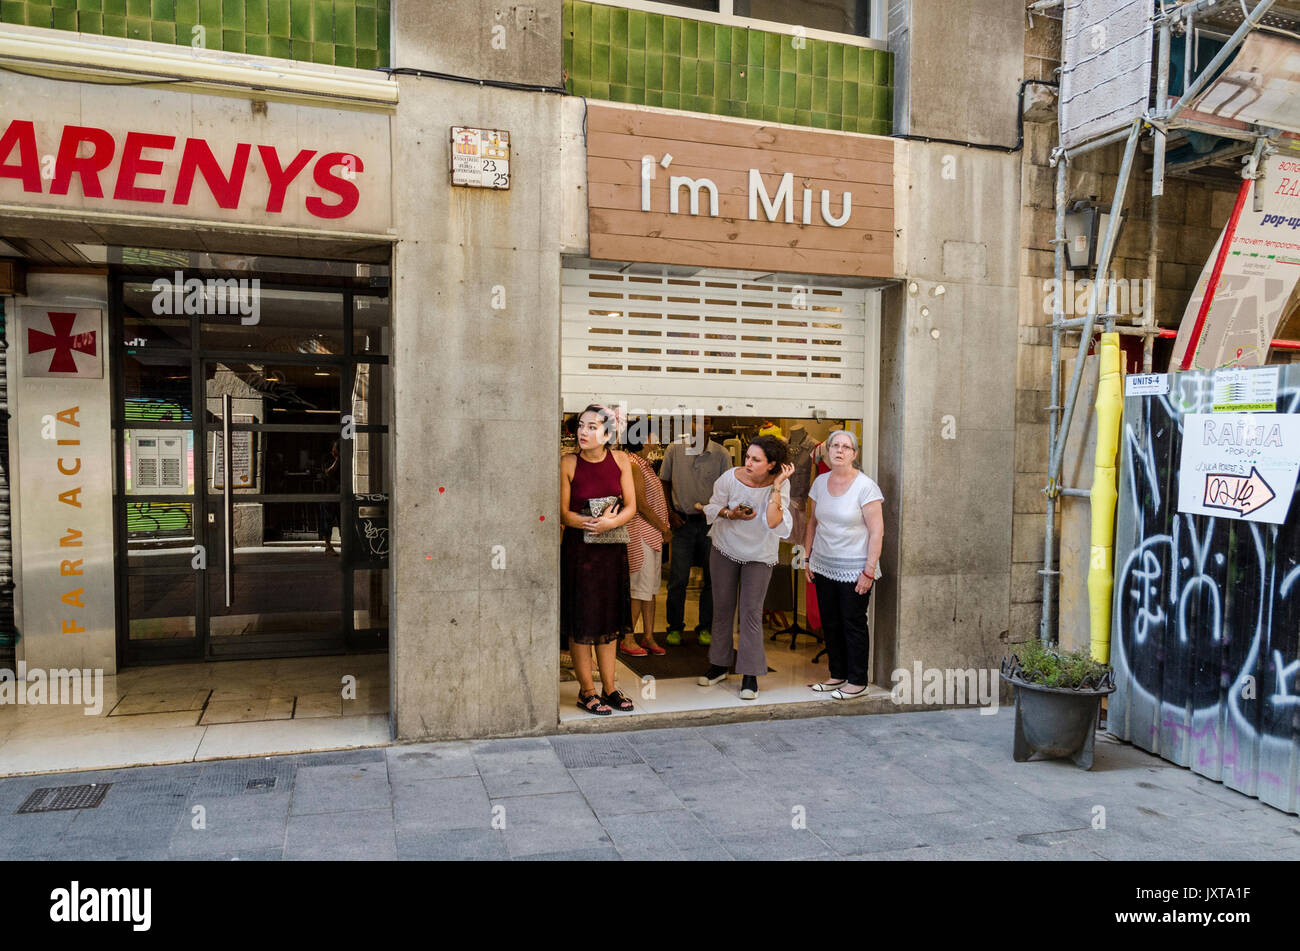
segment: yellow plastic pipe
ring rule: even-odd
[[[1091,552],[1088,585],[1090,608],[1091,657],[1101,663],[1109,663],[1113,583],[1114,521],[1117,497],[1116,460],[1123,404],[1120,334],[1105,333],[1101,335],[1099,383],[1095,405],[1097,414],[1097,436],[1094,475],[1090,492],[1091,514]]]

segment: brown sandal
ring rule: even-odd
[[[609,706],[602,702],[602,698],[594,691],[584,697],[583,693],[580,691],[577,703],[578,708],[595,715],[602,716],[611,715],[613,711]]]

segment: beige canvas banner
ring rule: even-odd
[[[1191,105],[1198,112],[1290,131],[1300,131],[1300,42],[1255,31],[1248,36],[1229,66]]]

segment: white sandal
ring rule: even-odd
[[[868,693],[868,687],[864,685],[859,691],[852,693],[847,693],[839,689],[834,690],[831,695],[835,700],[850,700],[857,699],[864,696]]]

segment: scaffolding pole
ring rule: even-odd
[[[1068,168],[1068,159],[1063,157],[1056,165],[1055,198],[1055,233],[1053,241],[1054,265],[1054,281],[1049,406],[1049,447],[1055,443],[1057,427],[1061,408],[1058,403],[1061,336],[1059,325],[1064,317],[1065,212]],[[1043,586],[1042,611],[1040,621],[1040,639],[1045,646],[1052,641],[1051,625],[1054,582],[1060,573],[1053,566],[1055,542],[1055,516],[1056,494],[1047,490],[1044,564],[1040,572]]]
[[[1159,208],[1164,189],[1165,165],[1167,134],[1165,129],[1153,126],[1153,155],[1151,197],[1149,212],[1147,257],[1148,283],[1143,303],[1143,373],[1151,373],[1156,325],[1155,301],[1158,278],[1158,234]],[[1167,18],[1160,23],[1159,32],[1155,109],[1162,114],[1168,109],[1169,70],[1171,50],[1171,24]]]
[[[1099,289],[1103,276],[1107,273],[1119,228],[1124,200],[1136,153],[1142,126],[1141,120],[1134,120],[1129,130],[1123,159],[1106,229],[1098,255],[1095,277],[1089,292],[1087,314],[1078,347],[1069,392],[1063,408],[1057,404],[1060,385],[1059,368],[1062,328],[1054,325],[1052,338],[1051,399],[1049,422],[1049,462],[1045,527],[1043,582],[1044,597],[1040,622],[1040,638],[1045,645],[1052,640],[1052,612],[1055,580],[1060,574],[1053,566],[1055,554],[1055,500],[1059,493],[1060,474],[1074,406],[1081,382],[1089,341],[1092,337],[1100,303]],[[1063,161],[1057,165],[1056,208],[1057,215],[1054,264],[1055,284],[1053,324],[1058,326],[1063,319],[1064,222],[1067,162]]]
[[[1048,474],[1049,493],[1058,481],[1063,460],[1065,443],[1068,438],[1073,410],[1081,384],[1088,343],[1094,331],[1100,300],[1099,288],[1108,271],[1121,220],[1121,214],[1135,157],[1142,123],[1136,119],[1131,125],[1104,236],[1099,249],[1094,281],[1089,290],[1087,315],[1066,400],[1056,438],[1052,443]]]

